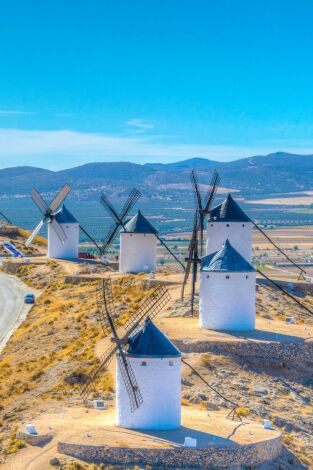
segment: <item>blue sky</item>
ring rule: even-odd
[[[309,0],[117,0],[55,0],[51,2],[39,0],[1,2],[0,30],[0,166],[33,165],[54,169],[63,168],[94,161],[170,162],[196,156],[226,161],[237,158],[280,150],[302,153],[313,153],[313,2]]]

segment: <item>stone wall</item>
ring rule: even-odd
[[[3,260],[2,267],[4,272],[8,274],[12,274],[15,275],[20,267],[26,265],[36,264],[37,265],[42,265],[46,264],[46,261],[36,261],[36,263],[32,263],[28,261],[23,261],[23,258],[13,258],[13,260]]]
[[[13,238],[19,235],[19,229],[17,226],[5,225],[4,226],[0,226],[0,235],[2,236],[11,237]]]
[[[64,278],[64,283],[72,284],[77,285],[75,284],[80,284],[86,282],[91,282],[98,281],[103,278],[100,276],[92,275],[88,276],[80,275],[65,275]]]
[[[39,445],[40,445],[51,440],[53,435],[49,434],[45,434],[41,435],[37,434],[35,435],[27,433],[23,431],[17,431],[16,435],[18,439],[22,439],[23,440],[27,443],[34,446]]]
[[[239,341],[230,342],[214,341],[193,341],[187,342],[183,340],[173,340],[174,344],[184,353],[202,353],[211,352],[220,354],[230,353],[248,357],[248,356],[286,360],[287,361],[308,361],[313,363],[313,342],[283,342],[279,343],[273,342]]]
[[[142,466],[149,465],[155,467],[159,466],[169,468],[197,468],[201,469],[234,467],[241,466],[249,466],[249,468],[277,458],[280,454],[282,450],[282,441],[281,436],[275,438],[260,442],[239,447],[233,447],[198,449],[189,449],[182,447],[163,449],[157,448],[151,449],[98,446],[74,444],[62,442],[58,442],[58,451],[63,454],[92,463],[101,463],[115,465],[138,465]]]
[[[16,274],[18,269],[25,263],[21,262],[13,262],[5,260],[4,260],[2,264],[3,271],[8,274]]]

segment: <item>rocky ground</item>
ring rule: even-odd
[[[312,364],[297,364],[255,357],[250,358],[233,355],[216,355],[211,354],[191,354],[186,357],[188,361],[199,370],[204,378],[223,395],[238,404],[238,411],[244,416],[252,415],[257,419],[270,419],[273,423],[284,431],[284,440],[286,445],[295,455],[295,462],[298,458],[304,463],[308,464],[313,461],[313,423],[312,419],[313,403],[313,383]],[[226,405],[230,410],[232,406],[228,404],[207,387],[187,369],[184,373],[183,380],[183,401],[192,404],[201,404],[209,410]]]

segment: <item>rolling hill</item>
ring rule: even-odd
[[[313,189],[313,155],[298,155],[279,152],[263,156],[255,156],[225,163],[201,158],[194,158],[174,163],[146,164],[142,165],[128,162],[120,162],[116,163],[104,162],[87,164],[60,171],[53,171],[28,166],[14,167],[0,170],[0,195],[28,194],[34,185],[40,190],[47,192],[55,190],[67,181],[73,186],[73,194],[83,191],[89,191],[93,192],[98,189],[109,190],[114,193],[122,193],[133,185],[143,189],[147,195],[157,193],[159,188],[171,190],[173,185],[188,184],[192,167],[198,170],[200,182],[209,183],[213,168],[216,168],[220,173],[222,179],[221,184],[225,187],[238,189],[247,196],[273,194],[303,191]]]

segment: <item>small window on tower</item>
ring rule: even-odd
[[[174,365],[172,361],[169,361],[169,366],[173,366]]]
[[[141,364],[141,366],[147,366],[147,365],[146,361],[142,361]]]
[[[242,224],[242,227],[245,227],[245,224]]]
[[[132,237],[132,234],[129,235]]]
[[[248,277],[250,276],[246,275],[246,279],[250,278]]]
[[[209,274],[205,277],[209,278],[210,277]]]
[[[213,225],[215,224],[211,223],[211,227],[213,227]]]
[[[231,225],[227,224],[225,225],[228,227]]]
[[[226,279],[229,279],[231,277],[228,275],[226,275]]]

